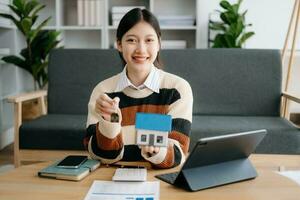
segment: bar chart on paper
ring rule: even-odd
[[[84,200],[140,200],[159,200],[159,183],[158,181],[136,182],[124,182],[102,181],[94,181],[87,194]]]

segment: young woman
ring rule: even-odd
[[[153,14],[147,10],[137,8],[128,12],[121,20],[117,30],[117,47],[125,66],[122,72],[99,83],[92,92],[88,106],[87,135],[85,139],[85,143],[92,158],[101,160],[104,163],[110,164],[121,160],[126,161],[133,161],[148,160],[154,167],[161,168],[170,168],[178,165],[185,161],[185,156],[188,151],[189,146],[192,117],[192,113],[193,97],[191,88],[188,82],[178,76],[165,72],[158,68],[160,66],[159,57],[161,34],[160,28],[157,20]],[[136,143],[135,116],[137,112],[167,114],[172,116],[172,130],[168,136],[168,147],[138,146]]]

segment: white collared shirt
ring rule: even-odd
[[[125,88],[129,87],[133,88],[137,90],[141,90],[145,88],[147,88],[153,91],[154,92],[159,93],[159,86],[160,88],[159,82],[160,78],[159,74],[159,69],[153,65],[152,64],[151,70],[148,76],[145,81],[142,85],[138,86],[133,85],[131,81],[129,79],[126,72],[127,70],[127,65],[126,65],[120,75],[115,92],[119,92],[124,90]]]

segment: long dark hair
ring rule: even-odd
[[[134,8],[125,14],[118,25],[116,37],[117,42],[121,42],[122,38],[126,32],[132,28],[135,25],[141,21],[144,21],[151,25],[155,31],[160,43],[161,33],[161,32],[159,24],[157,19],[151,12],[146,9]],[[153,64],[159,68],[162,68],[162,63],[158,52],[156,59]],[[119,54],[121,58],[124,65],[125,67],[126,63],[120,51]]]

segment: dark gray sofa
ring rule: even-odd
[[[192,125],[191,148],[199,138],[258,129],[268,129],[268,134],[256,150],[257,153],[300,154],[300,130],[290,122],[280,116],[281,90],[281,82],[282,76],[280,55],[278,50],[216,49],[189,49],[187,50],[163,50],[161,55],[166,71],[176,74],[186,79],[191,85],[194,96],[193,121]],[[87,113],[87,104],[92,90],[97,83],[121,71],[122,66],[116,50],[86,50],[58,49],[51,53],[49,65],[48,114],[40,117],[35,120],[23,123],[20,129],[20,149],[44,149],[79,150],[84,149],[82,141],[85,133],[85,125]]]

